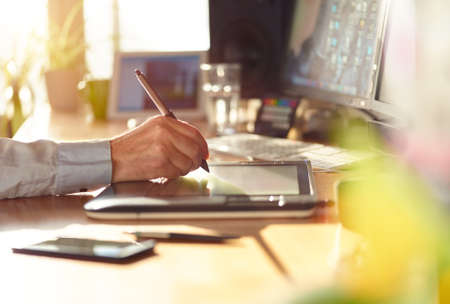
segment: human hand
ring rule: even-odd
[[[203,159],[207,159],[209,155],[208,148],[205,140],[197,129],[187,123],[169,117],[161,116],[157,116],[149,119],[136,128],[111,140],[112,178],[112,182],[145,180],[162,177],[173,178],[184,175],[199,167]]]

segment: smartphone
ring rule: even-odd
[[[68,258],[119,263],[128,262],[144,255],[152,253],[154,247],[156,242],[153,240],[148,240],[140,242],[129,242],[109,241],[89,239],[60,237],[55,239],[49,240],[20,248],[12,248],[14,253],[19,253]]]

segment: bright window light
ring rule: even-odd
[[[85,1],[86,39],[90,46],[87,56],[88,66],[94,77],[108,77],[112,75],[114,25],[114,3],[118,4],[119,42],[121,51],[169,51],[192,50],[209,50],[209,31],[208,0],[202,0],[189,1],[183,0],[148,0],[144,1],[136,0],[97,0],[93,1]]]
[[[26,46],[32,35],[35,37],[44,37],[47,29],[47,0],[16,0],[12,1],[0,0],[0,35],[1,39],[0,48],[0,58],[3,60],[9,59],[16,56],[23,56],[20,53]]]
[[[43,40],[47,32],[47,0],[16,0],[12,1],[0,0],[0,37],[1,41],[0,46],[0,68],[4,69],[0,75],[0,92],[11,85],[4,77],[4,72],[11,72],[18,77],[26,77],[28,83],[32,88],[36,103],[45,100],[40,72],[45,54]],[[27,56],[31,58],[32,62],[31,70],[25,74],[22,65]],[[6,103],[4,102],[7,95],[0,95],[0,115],[5,112]],[[28,94],[23,93],[22,98]],[[30,94],[32,93],[27,89]]]

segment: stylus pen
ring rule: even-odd
[[[138,81],[144,89],[150,99],[154,104],[162,115],[170,117],[176,119],[175,115],[169,110],[156,92],[149,84],[145,77],[145,76],[139,69],[135,69],[135,73],[138,80]],[[207,163],[205,159],[203,159],[201,165],[200,165],[205,171],[209,172],[209,168]]]
[[[165,232],[151,231],[135,231],[130,233],[133,234],[138,238],[149,238],[160,239],[175,240],[186,241],[209,242],[223,242],[225,241],[239,238],[239,236],[231,235],[208,235],[200,234],[178,233]]]

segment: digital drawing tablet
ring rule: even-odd
[[[291,162],[251,162],[209,163],[210,174],[200,168],[183,177],[170,180],[161,179],[149,181],[116,183],[109,186],[94,199],[85,204],[84,208],[86,213],[89,217],[101,219],[154,219],[177,218],[232,218],[240,217],[244,218],[259,217],[306,217],[312,215],[317,202],[315,187],[310,162],[306,160]]]

